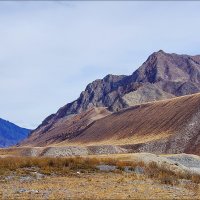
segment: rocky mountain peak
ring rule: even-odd
[[[156,53],[167,54],[162,50],[160,50]]]
[[[56,114],[52,115],[44,120],[43,124],[38,127],[39,129],[45,126],[50,126],[58,120],[87,110],[93,107],[106,107],[111,111],[117,111],[124,108],[146,102],[170,98],[183,95],[196,93],[200,91],[200,56],[194,56],[173,54],[167,53],[162,50],[160,50],[150,55],[146,61],[130,76],[121,76],[109,74],[102,79],[98,79],[87,85],[86,89],[81,93],[79,98],[73,102],[67,104],[58,110]]]
[[[149,60],[158,59],[162,58],[166,56],[170,56],[171,55],[167,53],[162,50],[159,50],[159,51],[152,53],[147,60],[148,61]]]
[[[162,50],[157,51],[159,52],[155,52],[148,57],[148,58],[139,69],[135,72],[133,74],[135,77],[135,81],[155,83],[161,81],[183,82],[194,82],[199,85],[200,79],[199,80],[200,72],[200,62],[198,62],[198,56],[181,55],[175,54],[171,54],[167,53]]]

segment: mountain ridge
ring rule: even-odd
[[[192,56],[186,55],[170,54],[161,50],[152,54],[151,54],[143,64],[134,72],[130,76],[120,75],[115,75],[109,74],[102,79],[98,79],[87,85],[86,89],[80,95],[78,99],[61,107],[55,114],[48,116],[36,130],[32,132],[33,135],[36,131],[39,134],[47,134],[56,125],[59,120],[72,117],[86,111],[87,110],[94,107],[106,107],[111,112],[115,112],[128,107],[138,105],[142,103],[158,101],[158,100],[169,99],[176,97],[200,92],[200,56]]]
[[[0,147],[6,147],[10,146],[15,145],[19,142],[27,137],[30,132],[30,130],[25,128],[20,127],[13,123],[7,120],[0,118]]]
[[[68,126],[69,124],[80,123],[82,124],[81,120],[89,119],[85,113],[91,112],[90,110],[82,113],[74,117],[82,119],[73,121],[73,117],[57,126],[53,127],[49,133],[41,134],[39,138],[37,134],[29,138],[30,141],[22,143],[22,146],[31,147],[57,147],[57,150],[64,148],[88,148],[90,149],[95,148],[103,151],[107,148],[114,148],[118,149],[121,148],[125,151],[130,152],[139,152],[164,153],[190,153],[200,155],[199,146],[200,148],[200,128],[199,124],[200,116],[200,93],[197,94],[189,95],[163,100],[136,105],[113,113],[109,113],[102,117],[98,118],[87,125],[82,129],[76,129],[81,131],[70,132],[71,126]],[[68,137],[62,138],[60,136],[55,140],[47,144],[46,142],[46,137],[52,138],[52,134],[53,132],[55,137],[60,128],[61,128],[68,133]],[[62,127],[65,123],[66,127]]]

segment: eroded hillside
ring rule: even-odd
[[[88,111],[70,118],[66,118],[65,121],[59,121],[46,132],[38,137],[38,133],[34,133],[24,142],[22,146],[47,146],[45,145],[54,146],[99,146],[108,145],[119,146],[132,152],[138,152],[142,151],[164,153],[180,153],[182,152],[199,154],[199,134],[200,128],[199,124],[200,116],[200,94],[194,94],[175,98],[168,100],[156,101],[131,107],[111,114],[105,109],[89,109]],[[60,134],[63,134],[62,138]]]

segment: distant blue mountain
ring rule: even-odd
[[[11,146],[16,144],[27,137],[29,134],[31,130],[23,128],[20,127],[8,121],[4,120],[0,118],[0,148],[5,147]]]

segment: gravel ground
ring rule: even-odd
[[[24,156],[47,156],[54,157],[73,156],[78,156],[95,155],[106,154],[110,154],[127,153],[127,150],[123,148],[117,146],[109,145],[101,145],[99,146],[90,146],[84,147],[72,146],[54,147],[48,147],[34,148],[36,147],[29,148],[25,148],[22,152],[21,154]]]
[[[188,168],[192,171],[199,173],[200,173],[200,157],[195,155],[183,154],[178,154],[176,155],[176,154],[174,155],[166,156],[167,158],[168,159],[176,162],[179,163],[184,166]]]
[[[185,171],[190,172],[200,173],[200,157],[195,155],[187,154],[183,154],[165,155],[158,155],[150,153],[134,153],[132,154],[126,154],[129,155],[128,161],[129,160],[134,160],[141,161],[146,163],[155,162],[159,165],[163,165],[168,168],[174,171],[185,172]]]

